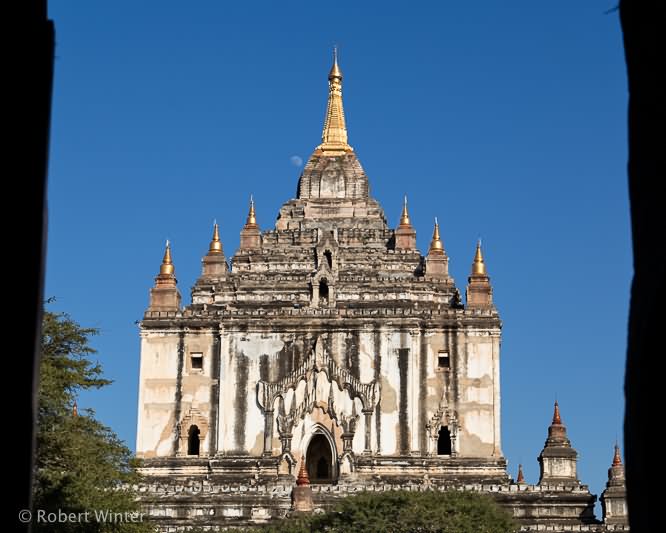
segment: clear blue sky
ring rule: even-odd
[[[537,456],[543,445],[556,396],[579,460],[580,479],[598,494],[602,491],[616,436],[621,438],[624,403],[622,390],[631,264],[626,168],[626,84],[620,28],[614,0],[543,2],[279,2],[149,1],[79,2],[51,0],[50,10],[57,32],[49,188],[49,232],[46,295],[58,297],[54,309],[67,311],[82,324],[102,330],[95,343],[112,387],[81,397],[81,407],[90,407],[134,448],[140,338],[134,322],[142,317],[167,238],[171,238],[178,282],[186,302],[210,238],[212,220],[218,220],[227,257],[236,250],[250,192],[254,193],[261,227],[273,227],[280,204],[294,196],[299,172],[291,156],[306,158],[320,141],[332,44],[339,43],[349,138],[369,176],[372,194],[382,203],[392,226],[397,225],[403,194],[407,194],[421,250],[428,248],[434,216],[438,215],[453,277],[463,290],[477,239],[480,235],[504,327],[501,372],[504,451],[513,477],[522,461],[528,482],[538,481]]]

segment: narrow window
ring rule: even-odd
[[[201,353],[191,353],[191,368],[194,370],[202,370],[203,368],[203,354]]]
[[[450,361],[448,352],[444,351],[439,351],[438,356],[438,368],[449,368],[450,366]]]
[[[437,449],[437,455],[451,455],[451,437],[450,432],[448,426],[441,426],[438,436]]]
[[[331,270],[332,268],[332,253],[328,250],[327,249],[324,253],[324,255],[328,264],[328,266]]]
[[[320,304],[324,305],[328,305],[329,289],[326,280],[321,280],[319,286],[319,300]]]
[[[193,425],[189,427],[188,438],[188,455],[194,455],[198,456],[200,447],[200,437],[199,439],[200,431],[197,425]]]

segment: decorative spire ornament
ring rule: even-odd
[[[440,232],[437,217],[435,217],[433,236],[431,242],[429,250],[429,255],[444,255],[444,249],[443,244],[440,237]]]
[[[326,155],[342,155],[353,150],[348,143],[348,136],[345,121],[342,96],[342,83],[343,75],[338,63],[337,47],[334,47],[333,64],[329,72],[328,78],[329,82],[329,91],[327,107],[322,135],[322,143],[316,148],[322,151]]]
[[[213,236],[209,248],[209,254],[220,254],[223,252],[222,243],[220,239],[219,232],[218,224],[214,221]]]

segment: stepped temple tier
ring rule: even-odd
[[[349,141],[342,99],[343,75],[336,56],[328,76],[328,99],[321,142],[313,151],[298,180],[297,195],[281,206],[274,229],[262,229],[258,223],[267,216],[251,199],[246,222],[240,230],[240,248],[227,260],[216,223],[202,262],[202,273],[193,286],[191,303],[183,307],[176,277],[178,249],[168,244],[141,326],[141,358],[136,455],[143,460],[142,504],[164,530],[192,525],[234,525],[283,517],[292,507],[291,497],[298,480],[308,480],[306,508],[327,506],[351,491],[412,487],[417,490],[463,487],[491,491],[526,524],[594,524],[594,497],[576,478],[576,455],[562,426],[554,423],[541,457],[542,477],[538,486],[509,478],[500,435],[500,352],[501,324],[480,243],[470,243],[470,271],[463,297],[449,273],[445,239],[452,227],[435,219],[430,247],[424,255],[417,248],[406,197],[398,225],[389,225],[381,205],[370,194],[369,179]],[[621,488],[615,486],[607,492],[620,502]],[[620,503],[611,504],[617,524]]]

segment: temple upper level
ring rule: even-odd
[[[335,51],[332,66],[328,76],[329,90],[321,144],[317,146],[307,162],[299,179],[296,198],[287,202],[281,209],[276,226],[276,230],[306,230],[318,228],[329,230],[357,227],[362,223],[364,229],[384,231],[388,229],[384,213],[378,202],[370,197],[368,178],[353,149],[349,144],[342,97],[342,81],[343,77]]]
[[[463,308],[461,294],[449,272],[449,260],[436,217],[430,246],[424,255],[417,247],[416,232],[408,211],[406,197],[398,227],[389,227],[381,204],[369,195],[369,180],[349,142],[342,97],[342,73],[335,53],[328,77],[329,91],[321,143],[314,150],[300,175],[296,197],[281,205],[274,229],[261,229],[261,211],[251,198],[247,219],[240,232],[240,246],[227,262],[216,224],[208,252],[203,259],[202,274],[192,289],[192,312],[199,312],[206,306],[229,310],[261,313],[278,310],[293,314],[294,309],[318,309],[343,310],[371,308],[380,313],[387,309],[444,311],[458,314]],[[468,308],[495,314],[490,283],[479,244],[466,292]],[[180,310],[180,299],[172,264],[164,264],[168,275],[160,275],[152,291],[148,315]]]

